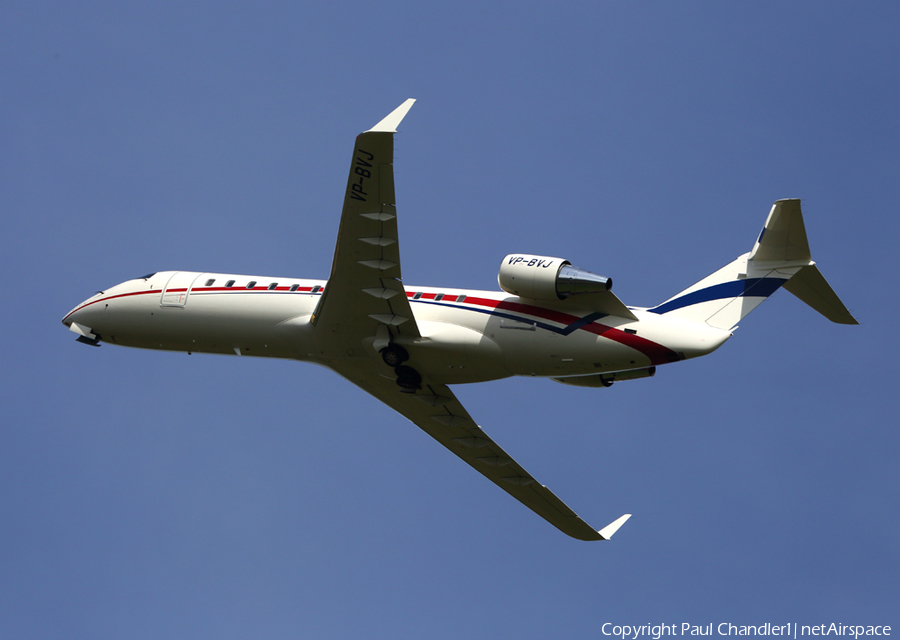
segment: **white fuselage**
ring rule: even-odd
[[[406,293],[422,337],[403,343],[410,356],[410,364],[432,380],[446,384],[477,382],[517,375],[562,377],[641,369],[710,353],[732,336],[730,332],[633,308],[638,321],[613,317],[578,308],[576,299],[562,302],[527,300],[501,292],[406,286]],[[171,271],[123,282],[81,303],[63,319],[63,324],[87,326],[101,341],[124,346],[175,351],[286,358],[327,364],[334,355],[318,349],[316,334],[329,329],[312,325],[310,321],[327,281]],[[374,337],[360,345],[356,353],[348,347],[347,356],[375,354]]]

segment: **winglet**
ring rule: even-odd
[[[396,133],[397,128],[412,106],[415,102],[415,99],[408,99],[366,133],[373,132],[379,132]]]
[[[602,529],[598,531],[599,535],[605,540],[609,540],[618,529],[630,518],[632,514],[625,514]]]

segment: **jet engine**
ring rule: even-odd
[[[573,386],[598,388],[603,387],[607,388],[611,386],[617,381],[638,379],[654,376],[656,369],[655,365],[648,368],[582,376],[556,377],[550,378],[554,381]]]
[[[510,254],[503,259],[498,276],[499,285],[504,291],[524,298],[549,300],[554,299],[562,300],[573,294],[603,292],[611,289],[612,280],[574,266],[568,261],[560,258],[520,254]]]

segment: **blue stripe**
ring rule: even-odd
[[[562,331],[562,335],[568,335],[577,330],[599,319],[609,314],[607,314],[596,312],[587,315],[566,326]]]
[[[657,314],[664,314],[674,310],[701,303],[716,300],[740,297],[768,297],[782,286],[788,280],[779,278],[754,278],[756,279],[737,280],[719,284],[687,294],[654,308],[647,310]]]

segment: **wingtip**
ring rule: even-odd
[[[633,514],[625,514],[619,518],[598,531],[599,535],[605,540],[609,540],[615,533]]]
[[[397,128],[416,100],[410,97],[389,114],[371,129],[365,133],[376,132],[396,133]]]

